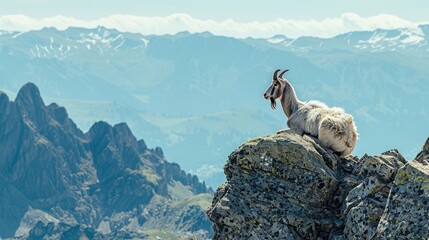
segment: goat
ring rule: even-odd
[[[333,107],[329,107],[323,103],[318,101],[301,102],[297,97],[294,89],[290,82],[282,76],[289,70],[282,71],[278,76],[279,69],[274,72],[272,83],[268,88],[264,94],[264,98],[271,101],[271,108],[276,109],[276,99],[280,99],[283,110],[288,119],[287,126],[294,132],[301,135],[306,134],[317,138],[322,147],[329,148],[338,153],[343,157],[349,155],[353,150],[357,141],[358,135],[352,116],[344,112],[343,108]],[[277,132],[278,134],[287,130],[281,130]]]

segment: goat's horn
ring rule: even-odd
[[[287,68],[286,70],[285,70],[279,74],[281,75],[278,76],[278,78],[282,78],[285,73],[289,71]]]
[[[278,79],[277,75],[280,70],[281,69],[277,69],[274,73],[273,78],[273,80],[277,80]]]

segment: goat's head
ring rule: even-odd
[[[274,109],[276,108],[276,103],[275,99],[280,98],[282,95],[285,87],[285,83],[283,79],[282,80],[283,75],[289,70],[286,70],[282,71],[279,75],[277,74],[281,71],[279,69],[274,72],[272,83],[268,88],[264,94],[264,98],[266,99],[270,99],[271,103],[271,108]]]

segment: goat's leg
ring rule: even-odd
[[[292,128],[288,129],[283,129],[276,132],[276,134],[291,133],[297,134],[302,136],[304,132],[302,130],[294,129],[295,128],[291,129]]]
[[[276,133],[276,134],[280,134],[287,133],[291,132],[291,129],[280,129],[282,130],[278,130]]]
[[[292,127],[291,130],[295,133],[301,136],[305,135],[304,134],[304,131],[300,128],[296,128]]]
[[[318,138],[311,135],[306,135],[313,140],[313,141],[319,145],[321,145],[321,143],[319,139]]]
[[[334,151],[330,150],[331,149],[323,148],[320,144],[320,140],[317,138],[311,135],[304,134],[303,138],[310,142],[319,154],[320,154],[324,157],[325,161],[330,168],[336,170],[337,168],[338,157],[336,156]]]

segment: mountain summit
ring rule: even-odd
[[[96,122],[87,133],[83,133],[68,116],[66,109],[53,103],[46,107],[35,84],[27,83],[22,87],[14,101],[10,101],[6,94],[0,93],[0,238],[16,237],[25,239],[60,238],[77,239],[83,237],[91,239],[112,238],[141,238],[153,235],[158,236],[161,230],[174,234],[207,237],[211,235],[211,226],[202,209],[208,202],[211,190],[195,176],[185,173],[177,164],[166,161],[160,148],[149,149],[143,140],[136,140],[127,124],[123,123],[112,126],[105,122]]]
[[[271,136],[261,137],[247,141],[230,155],[224,169],[228,181],[217,189],[213,202],[207,213],[214,225],[214,239],[325,239],[334,240],[357,239],[429,239],[429,220],[427,216],[429,209],[429,172],[428,161],[429,138],[416,160],[407,162],[397,150],[391,150],[375,156],[364,155],[360,160],[355,157],[341,158],[329,151],[322,148],[309,137],[290,133],[284,133]]]

